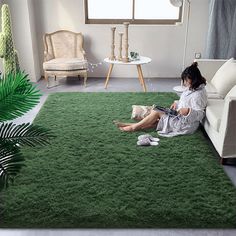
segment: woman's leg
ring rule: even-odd
[[[132,125],[135,123],[131,123],[129,122],[130,123],[125,123],[118,120],[113,120],[113,123],[118,127],[123,127]],[[139,122],[148,116],[149,116],[152,111],[151,109],[149,112],[149,114],[148,114],[143,118],[138,117],[140,118],[132,118],[135,120],[138,122]]]
[[[121,122],[117,120],[113,120],[113,123],[118,127],[123,127],[128,126],[133,124],[135,123],[127,123]]]
[[[139,130],[144,129],[151,128],[157,125],[158,122],[162,115],[164,115],[164,113],[159,111],[153,110],[152,110],[150,114],[142,120],[140,122],[136,123],[127,123],[127,125],[123,126],[117,126],[123,131],[130,132]]]
[[[113,120],[113,123],[118,127],[123,127],[128,126],[133,124],[135,123],[125,123],[118,120]],[[144,119],[142,118],[143,119],[140,118],[133,118],[138,122],[142,120]]]

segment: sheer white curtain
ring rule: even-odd
[[[207,40],[206,53],[205,58],[221,59],[227,59],[232,57],[236,58],[236,0],[210,0],[209,11],[209,26]]]

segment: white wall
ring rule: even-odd
[[[32,46],[33,62],[32,60],[33,64],[35,73],[34,78],[35,78],[34,81],[36,81],[40,78],[41,70],[41,65],[39,61],[38,45],[40,38],[39,40],[36,32],[35,11],[37,9],[34,9],[33,2],[36,0],[28,0],[29,18],[30,29],[31,35],[31,42]]]
[[[16,50],[18,51],[20,67],[28,74],[31,81],[37,81],[40,77],[40,70],[38,53],[37,48],[38,50],[37,44],[35,39],[34,26],[32,23],[34,19],[32,19],[32,7],[28,0],[14,1],[16,0],[8,0],[3,2],[8,4],[10,8],[12,23],[12,28],[15,46]]]
[[[102,60],[110,54],[110,25],[86,25],[84,22],[84,9],[83,0],[20,0],[22,1],[8,0],[15,5],[11,4],[14,9],[14,24],[16,24],[14,28],[16,39],[17,50],[20,51],[20,60],[22,65],[26,71],[33,69],[38,80],[43,73],[42,67],[43,57],[43,43],[42,38],[44,33],[51,32],[62,29],[66,29],[83,33],[85,38],[85,43],[84,47],[89,61],[94,63],[104,61]],[[130,25],[129,30],[129,51],[133,50],[138,52],[142,55],[152,58],[152,62],[150,64],[143,66],[144,76],[153,77],[177,77],[181,74],[182,66],[185,28],[186,26],[186,9],[185,7],[184,18],[184,24],[179,26],[163,25]],[[186,57],[186,66],[193,61],[195,52],[204,53],[208,23],[208,8],[209,0],[191,0],[191,11],[189,24],[188,45]],[[127,66],[115,66],[112,75],[114,77],[137,77],[137,72],[135,68]],[[93,73],[88,74],[92,77],[105,77],[108,69],[108,65],[104,64],[96,69]],[[24,24],[24,29],[15,29],[18,22],[24,22],[26,17],[30,20]],[[25,40],[29,45],[30,37],[33,43],[31,41],[31,56],[27,47],[24,42]],[[123,31],[123,25],[117,25],[117,31]],[[27,10],[22,15],[24,6],[29,12],[27,16]],[[27,6],[22,2],[28,2]],[[31,36],[28,36],[30,30]]]

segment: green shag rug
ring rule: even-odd
[[[165,106],[170,105],[177,97],[172,93],[58,93],[50,96],[33,123],[46,127],[57,135],[48,146],[35,148],[27,148],[23,149],[26,160],[26,165],[16,179],[14,186],[0,193],[0,227],[19,228],[118,228],[236,228],[236,190],[224,172],[210,145],[201,130],[192,135],[169,138],[160,138],[160,146],[140,147],[136,145],[137,137],[145,132],[126,133],[119,131],[111,121],[115,119],[129,121],[132,104],[150,105],[154,103]],[[152,135],[157,136],[156,131],[149,131]]]

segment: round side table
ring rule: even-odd
[[[110,64],[106,80],[105,84],[105,88],[107,88],[111,73],[114,65],[132,65],[137,67],[138,74],[138,78],[142,87],[143,87],[143,91],[146,92],[146,85],[144,80],[142,71],[141,66],[141,65],[150,63],[151,62],[151,58],[141,56],[139,60],[132,61],[126,62],[115,60],[110,60],[109,58],[105,58],[104,60],[105,62]]]

